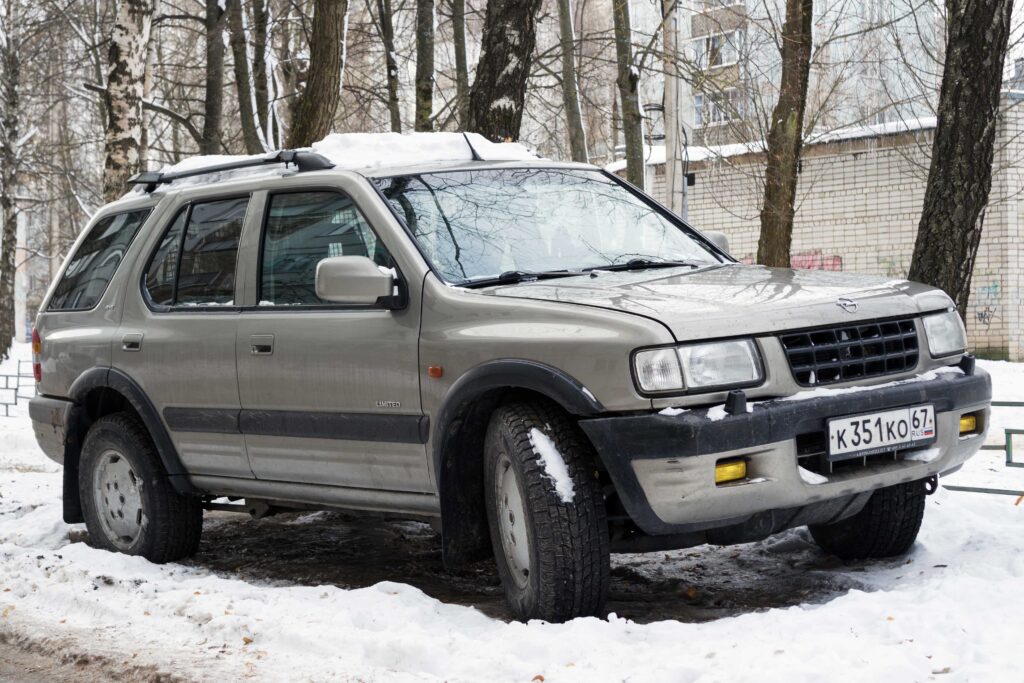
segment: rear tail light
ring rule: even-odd
[[[36,383],[40,383],[42,378],[41,358],[42,348],[42,344],[41,339],[37,330],[33,328],[32,335],[32,358],[34,378]]]

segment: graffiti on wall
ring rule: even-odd
[[[1000,277],[995,271],[987,270],[975,274],[975,281],[982,284],[975,284],[973,296],[973,303],[975,310],[975,321],[987,330],[1000,315],[1000,305],[1001,281]]]

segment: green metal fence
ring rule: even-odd
[[[982,450],[1000,450],[1005,452],[1005,459],[1004,463],[1007,468],[1024,468],[1024,462],[1015,461],[1013,454],[1013,436],[1024,435],[1024,429],[1004,428],[1005,441],[1003,445],[982,446]],[[978,487],[947,485],[943,484],[944,488],[953,491],[981,493],[1015,496],[1019,498],[1024,498],[1024,490],[1000,489],[984,487]],[[995,408],[1005,407],[1018,408],[1024,408],[1024,402],[1006,401],[993,401],[991,405]]]

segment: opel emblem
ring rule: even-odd
[[[856,302],[851,299],[843,297],[839,297],[836,302],[836,305],[840,307],[845,311],[849,313],[854,313],[858,311],[859,306]]]

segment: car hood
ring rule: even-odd
[[[661,322],[672,331],[677,341],[774,332],[829,324],[916,314],[947,308],[950,300],[940,290],[904,280],[836,272],[774,268],[733,264],[693,270],[687,267],[620,272],[607,272],[493,287],[479,292],[487,295],[550,301],[604,308],[644,316]],[[853,305],[839,306],[839,298],[852,300]]]

